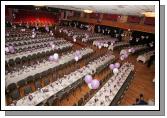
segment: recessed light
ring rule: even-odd
[[[84,10],[85,13],[92,13],[94,11],[90,10],[86,9],[88,10]]]
[[[155,12],[147,11],[149,12],[143,12],[142,14],[146,17],[155,17]]]

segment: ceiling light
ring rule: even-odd
[[[45,6],[43,5],[33,5],[39,7]]]
[[[84,10],[85,13],[92,13],[94,11],[90,10]]]
[[[155,12],[145,12],[143,13],[142,14],[146,17],[155,17]]]

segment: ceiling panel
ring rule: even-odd
[[[155,9],[154,5],[49,5],[48,7],[58,8],[65,9],[69,10],[82,11],[86,9],[93,10],[93,12],[104,13],[114,14],[127,15],[133,15],[142,16],[142,13],[145,12],[150,11],[154,12],[155,10]]]

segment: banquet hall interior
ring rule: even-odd
[[[154,5],[77,5],[10,5],[6,5],[5,8],[5,100],[7,106],[120,106],[143,105],[154,105],[155,101],[155,10]]]

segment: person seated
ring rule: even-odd
[[[132,104],[134,105],[138,105],[140,101],[139,102],[139,98],[136,98],[136,103]]]
[[[138,105],[148,105],[148,104],[144,99],[143,94],[140,94],[140,100]]]

